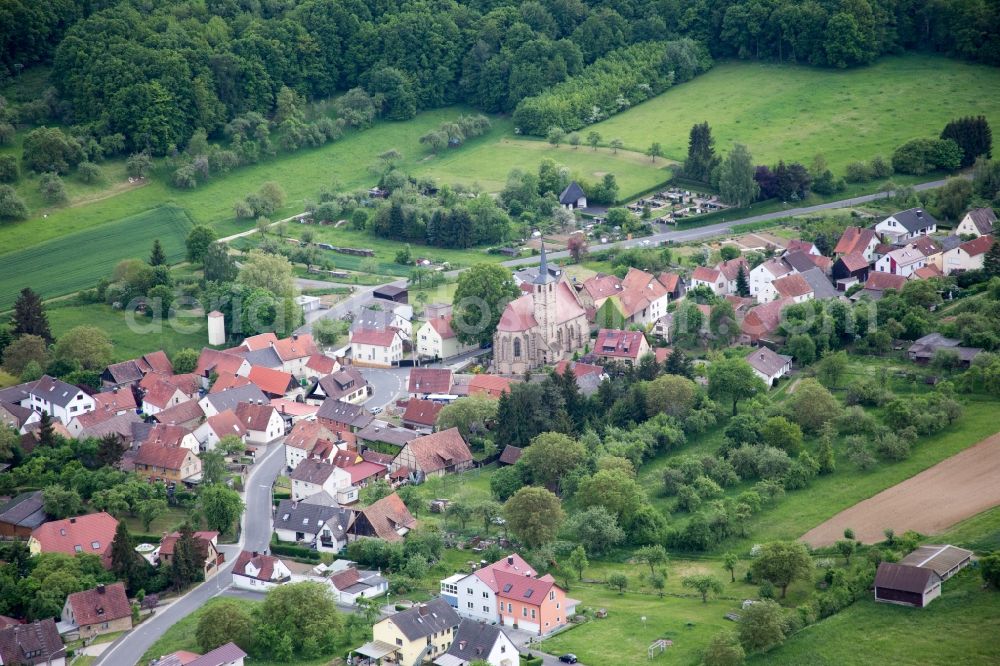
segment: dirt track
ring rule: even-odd
[[[911,529],[926,535],[935,534],[964,519],[1000,504],[1000,432],[924,471],[919,474],[845,510],[803,535],[800,539],[813,547],[828,546],[843,538],[843,530],[848,527],[853,529],[858,540],[865,543],[872,543],[884,540],[883,529],[892,528],[898,534]]]

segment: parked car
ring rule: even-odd
[[[559,657],[559,661],[563,663],[576,664],[578,660],[575,654],[569,653],[563,655]]]

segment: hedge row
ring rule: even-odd
[[[296,557],[312,561],[320,561],[320,553],[309,548],[272,542],[270,549],[273,555],[283,555],[292,557]]]
[[[663,92],[675,84],[689,80],[711,67],[711,58],[701,44],[688,38],[674,41],[640,43],[613,51],[584,69],[579,75],[572,77],[541,94],[526,98],[519,103],[513,115],[515,126],[524,134],[543,136],[554,126],[570,132],[599,121]]]

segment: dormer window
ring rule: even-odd
[[[98,550],[100,549],[100,545],[99,541],[93,541],[91,545],[94,550]]]

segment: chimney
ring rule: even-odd
[[[96,590],[98,594],[105,594],[105,586],[103,583],[97,585]]]
[[[258,551],[252,551],[252,558],[254,558],[258,557],[259,553]]]
[[[514,564],[514,560],[512,555],[507,557],[507,563],[508,565],[512,565]]]
[[[77,518],[73,517],[69,519],[70,524],[74,524],[76,523],[76,519]]]
[[[299,336],[298,335],[297,333],[293,333],[292,336],[293,341],[297,341]]]
[[[424,616],[428,615],[428,610],[426,604],[420,604],[418,607],[418,611],[419,615]]]

